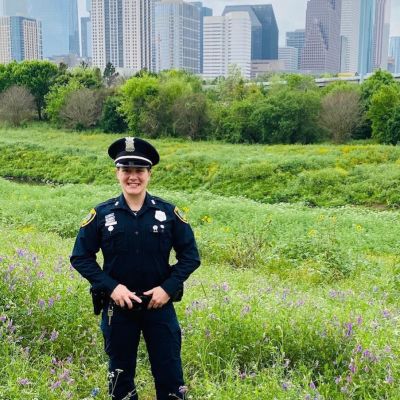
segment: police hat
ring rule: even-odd
[[[116,167],[148,167],[150,168],[158,163],[160,158],[156,149],[148,142],[139,138],[127,137],[118,140],[111,144],[108,150],[109,156],[114,160]]]

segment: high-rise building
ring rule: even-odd
[[[224,15],[230,12],[242,11],[243,12],[248,12],[251,19],[252,31],[251,56],[252,60],[267,60],[278,59],[278,44],[279,32],[272,5],[238,5],[236,6],[226,6],[223,12]]]
[[[362,0],[342,0],[341,25],[341,63],[340,72],[350,72],[354,73],[358,72],[359,47],[360,41],[361,2]]]
[[[376,4],[375,15],[373,49],[373,69],[387,69],[388,49],[389,45],[390,23],[390,14],[391,0],[375,0]]]
[[[394,65],[393,72],[396,73],[400,73],[400,36],[396,37],[391,37],[390,42],[390,48],[389,52],[391,58],[392,56]]]
[[[297,29],[294,31],[290,31],[286,32],[286,46],[289,47],[293,47],[298,49],[298,62],[297,69],[301,68],[300,67],[301,55],[305,42],[305,29]]]
[[[360,20],[359,43],[359,51],[358,72],[361,77],[368,73],[372,71],[373,67],[373,52],[375,9],[375,0],[361,0],[360,9]]]
[[[43,53],[44,57],[50,57],[63,54],[74,54],[79,55],[79,42],[78,19],[77,0],[3,0],[3,7],[5,15],[14,16],[20,15],[35,19],[42,23],[43,46]]]
[[[331,73],[337,73],[340,69],[341,42],[340,35],[341,13],[341,0],[309,0],[307,4],[306,19],[306,28],[305,45],[302,52],[301,61],[301,69],[307,71],[318,73],[328,72]]]
[[[227,76],[231,67],[235,66],[239,68],[244,78],[250,78],[251,70],[251,20],[248,12],[238,12],[228,12],[223,16],[212,16],[204,18],[204,68],[203,77],[211,79],[222,76]]]
[[[91,14],[92,22],[92,65],[104,69],[107,63],[111,62],[115,67],[128,68],[138,71],[144,68],[150,70],[154,69],[155,54],[154,45],[154,2],[151,0],[92,0],[92,10]]]
[[[0,63],[7,63],[14,60],[16,61],[42,59],[41,24],[40,22],[30,18],[15,16],[10,17],[0,17]]]
[[[278,52],[279,56],[279,60],[282,61],[284,66],[283,70],[289,72],[294,72],[298,71],[298,49],[294,47],[279,47]]]
[[[155,68],[156,72],[168,69],[181,69],[196,74],[200,73],[200,11],[197,6],[180,0],[161,0],[155,3],[155,37],[156,59]]]
[[[92,54],[92,30],[91,21],[90,17],[81,17],[81,54],[83,58],[91,58]]]
[[[202,2],[190,2],[192,3],[189,3],[194,5],[198,8],[200,15],[200,73],[203,73],[203,68],[204,48],[203,38],[204,34],[204,17],[213,15],[213,11],[212,9],[207,7],[203,7]]]

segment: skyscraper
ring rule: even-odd
[[[203,68],[204,48],[203,38],[204,34],[204,17],[213,15],[213,11],[212,9],[207,7],[203,7],[202,2],[193,2],[189,3],[192,4],[196,6],[199,10],[200,16],[200,73],[203,73]]]
[[[340,71],[340,59],[341,43],[340,34],[341,12],[341,0],[309,0],[307,4],[306,19],[306,28],[305,45],[302,52],[301,61],[301,69],[316,73],[321,73],[325,72],[336,73]]]
[[[38,59],[42,59],[41,26],[40,22],[30,18],[15,16],[10,17],[0,17],[0,63],[7,63],[14,60],[17,61]]]
[[[340,72],[350,72],[354,73],[358,72],[359,47],[360,39],[361,4],[361,0],[342,0],[341,25],[341,36],[342,40],[341,59],[341,63]]]
[[[251,19],[252,36],[251,51],[251,56],[252,60],[278,59],[278,42],[279,32],[272,5],[240,5],[236,6],[226,6],[223,12],[223,16],[229,12],[233,12],[237,11],[248,12]]]
[[[391,0],[375,0],[376,2],[374,29],[373,52],[373,69],[387,69],[388,49],[389,45],[390,23],[390,14]]]
[[[144,68],[150,70],[154,70],[154,25],[153,21],[154,17],[154,2],[151,0],[92,0],[92,45],[93,59],[92,64],[103,69],[109,61],[116,67],[130,68],[138,71]]]
[[[92,30],[91,21],[90,17],[81,17],[81,49],[82,49],[81,53],[82,57],[86,58],[90,58],[92,55]]]
[[[279,47],[278,52],[279,56],[279,60],[283,62],[284,67],[284,71],[293,72],[297,71],[298,69],[298,49],[294,47]]]
[[[155,3],[155,16],[156,64],[155,68],[156,72],[168,69],[182,69],[195,74],[200,73],[200,11],[198,6],[179,0],[162,0]]]
[[[42,23],[43,41],[43,56],[50,57],[57,55],[74,54],[79,55],[79,42],[78,19],[77,0],[4,0],[5,7],[14,8],[19,3],[19,10],[27,10],[27,15],[32,18],[36,19]]]
[[[372,71],[373,65],[373,42],[374,34],[375,0],[361,0],[360,13],[360,22],[359,45],[359,54],[358,71],[361,77],[368,73]]]
[[[400,36],[396,37],[391,37],[390,42],[390,48],[389,52],[390,56],[394,59],[394,73],[400,73]]]
[[[211,79],[222,76],[228,76],[230,66],[238,66],[244,78],[250,78],[251,70],[251,20],[248,12],[242,12],[238,11],[226,13],[224,16],[212,16],[204,18],[204,68],[203,77]]]
[[[293,47],[298,49],[298,64],[297,69],[301,68],[300,67],[301,55],[305,42],[305,30],[303,29],[297,29],[294,31],[290,31],[286,32],[286,46],[289,47]]]

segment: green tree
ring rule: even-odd
[[[119,109],[128,123],[129,129],[134,134],[138,134],[146,133],[151,136],[156,136],[159,132],[158,110],[160,107],[159,95],[160,85],[158,78],[149,74],[144,73],[140,76],[135,76],[129,79],[122,85],[120,90],[121,94],[121,105]]]
[[[205,136],[205,132],[208,122],[208,113],[206,96],[202,93],[195,93],[191,92],[180,96],[174,103],[172,110],[174,116],[173,121],[173,129],[177,136],[188,138],[194,140],[203,138]]]
[[[358,85],[349,84],[345,82],[339,82],[330,85],[324,89],[324,95],[322,99],[322,106],[319,118],[319,124],[327,133],[329,138],[336,143],[343,143],[351,138],[356,128],[361,124],[362,118],[362,109],[360,97],[360,90]]]
[[[361,100],[362,102],[364,119],[358,130],[355,133],[355,137],[361,139],[367,138],[371,137],[372,131],[372,122],[369,117],[369,111],[373,95],[381,89],[382,87],[391,85],[395,83],[394,79],[392,74],[386,71],[378,70],[361,84]]]
[[[398,144],[400,141],[400,103],[397,103],[395,107],[393,109],[390,117],[388,120],[386,127],[385,135],[389,142],[390,143],[394,145]]]
[[[11,69],[12,67],[13,80],[16,84],[27,87],[35,98],[36,107],[39,120],[42,120],[42,111],[45,105],[45,96],[49,91],[55,79],[58,74],[58,70],[57,66],[50,62],[46,61],[34,61],[24,61],[20,63],[12,63]]]
[[[260,138],[263,143],[311,143],[317,141],[321,138],[321,133],[317,122],[321,104],[318,92],[309,91],[305,92],[298,91],[285,88],[269,95],[264,101],[260,102],[251,115],[249,121],[254,130],[257,130]]]
[[[111,62],[107,62],[106,66],[103,73],[103,80],[106,86],[109,87],[113,86],[116,82],[117,78],[118,78],[119,74],[116,70],[114,66]]]
[[[125,132],[128,128],[127,124],[122,115],[120,114],[119,109],[121,106],[121,101],[119,97],[111,95],[107,97],[103,105],[102,116],[101,115],[100,125],[101,129],[108,133],[120,133]]]
[[[68,84],[62,85],[54,85],[50,91],[45,97],[46,103],[45,113],[47,117],[50,121],[56,125],[61,125],[62,121],[60,118],[60,113],[62,109],[66,102],[67,97],[73,92],[84,87],[78,82],[74,80],[69,80]]]
[[[368,113],[368,117],[372,123],[372,137],[376,139],[380,143],[393,144],[397,144],[397,137],[398,133],[391,131],[397,124],[397,116],[397,109],[400,102],[400,87],[395,82],[390,85],[382,86],[372,97],[370,107]]]

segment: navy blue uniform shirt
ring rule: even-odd
[[[130,210],[123,195],[100,204],[92,210],[90,218],[82,225],[77,236],[71,258],[71,263],[74,268],[95,287],[106,289],[110,294],[118,284],[124,284],[130,291],[141,292],[160,286],[172,297],[183,287],[183,283],[200,264],[200,259],[193,232],[189,224],[181,218],[177,209],[171,204],[159,198],[146,193],[145,201],[141,209],[136,213]],[[177,262],[173,267],[168,264],[171,248],[175,250]],[[101,248],[104,260],[103,270],[96,260],[96,254]]]

